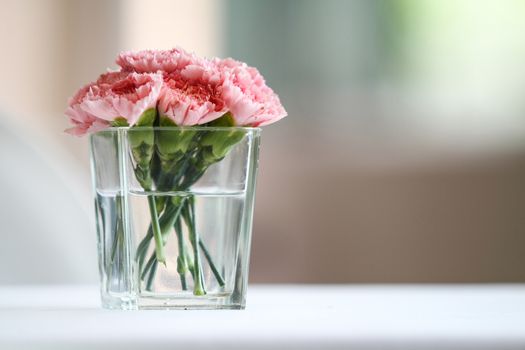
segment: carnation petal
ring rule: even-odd
[[[145,110],[156,106],[162,85],[162,77],[158,74],[127,72],[109,72],[100,76],[97,81],[82,88],[70,100],[70,105],[65,113],[76,126],[68,132],[79,134],[90,132],[109,126],[110,122],[119,117],[126,119],[129,125],[133,125]]]
[[[254,126],[270,124],[286,116],[286,112],[282,106],[277,95],[267,86],[263,77],[256,68],[250,67],[242,62],[236,61],[230,58],[214,61],[224,78],[221,88],[222,96],[226,104],[227,109],[232,113],[235,124],[241,126]]]

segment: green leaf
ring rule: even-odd
[[[129,125],[127,121],[124,117],[117,117],[111,122],[111,126],[114,127],[128,127]]]
[[[220,117],[206,124],[206,126],[215,127],[231,127],[235,126],[233,115],[229,112],[226,113]]]
[[[150,108],[143,112],[142,114],[135,125],[138,126],[153,126],[157,115],[157,111],[156,108]]]
[[[143,112],[136,124],[128,132],[128,138],[132,153],[138,168],[142,170],[142,176],[137,175],[137,177],[142,184],[151,184],[151,178],[149,172],[149,167],[154,151],[154,133],[152,128],[147,128],[153,126],[157,115],[156,108],[151,108]],[[136,129],[134,127],[147,127],[144,129],[140,128]]]
[[[200,145],[204,148],[207,146],[207,152],[204,152],[203,157],[205,159],[206,163],[210,164],[218,161],[225,157],[232,147],[243,139],[246,133],[244,130],[233,129],[227,132],[221,131],[215,131],[207,133],[200,141]]]
[[[187,152],[196,133],[196,131],[190,128],[182,129],[177,129],[172,129],[159,130],[157,133],[156,142],[158,155],[161,161],[162,166],[167,167],[170,163],[181,159]],[[165,116],[161,116],[159,120],[160,126],[169,127],[177,126],[172,120]]]
[[[173,120],[166,116],[160,116],[159,121],[159,126],[166,127],[168,127],[177,126],[177,125]]]

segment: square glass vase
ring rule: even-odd
[[[255,187],[259,150],[260,128],[215,127],[121,127],[104,129],[90,136],[91,163],[94,192],[102,307],[112,309],[244,309],[246,300]]]

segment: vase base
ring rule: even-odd
[[[187,297],[151,296],[140,296],[137,301],[138,309],[150,310],[155,309],[179,309],[183,310],[198,309],[202,310],[221,309],[244,309],[244,305],[237,303],[233,303],[230,296],[191,296]]]
[[[102,300],[102,307],[106,309],[129,310],[241,310],[245,309],[245,304],[234,300],[231,295],[217,296],[199,296],[185,295],[181,296],[165,295],[153,295],[132,297],[126,296],[110,296],[106,295]]]

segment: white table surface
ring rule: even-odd
[[[110,311],[100,309],[97,286],[0,287],[0,350],[19,349],[124,349],[128,350],[143,349],[161,350],[168,349],[427,349],[525,349],[525,285],[405,285],[291,286],[280,285],[268,286],[252,285],[249,290],[247,310],[241,311]]]

